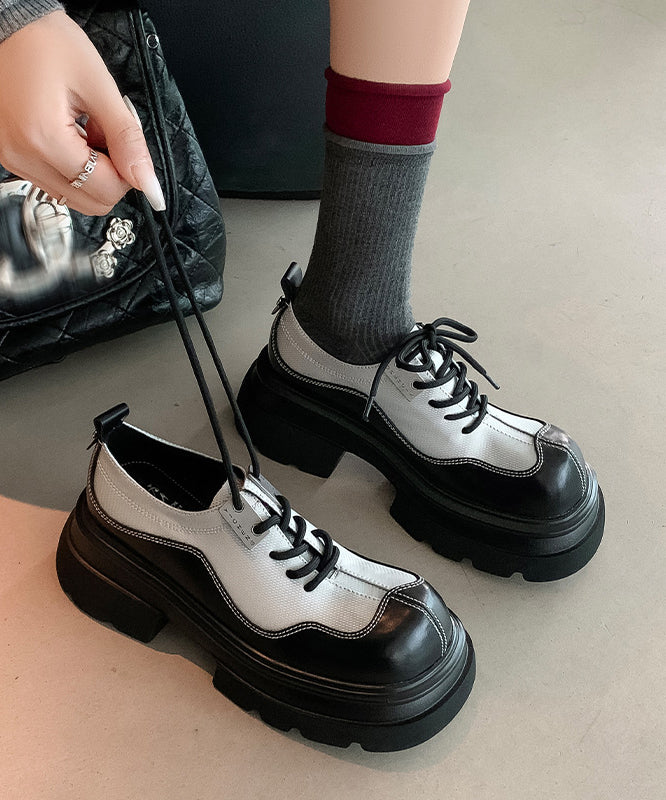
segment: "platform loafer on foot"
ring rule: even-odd
[[[468,557],[477,568],[506,577],[517,571],[530,581],[554,580],[575,573],[591,559],[601,540],[604,523],[604,501],[595,474],[572,439],[556,426],[504,410],[489,403],[456,355],[488,377],[484,370],[459,344],[476,341],[475,332],[456,321],[442,318],[429,325],[418,324],[381,364],[357,365],[341,361],[321,349],[300,326],[292,306],[302,275],[294,263],[282,279],[283,297],[279,299],[269,342],[245,377],[238,400],[254,444],[268,457],[326,478],[345,452],[351,452],[377,467],[397,489],[390,513],[415,539],[428,541],[437,552],[456,560]]]
[[[474,650],[462,625],[431,586],[410,572],[366,559],[342,547],[295,512],[263,477],[235,468],[241,507],[235,505],[222,461],[163,441],[124,422],[129,408],[122,404],[95,419],[96,442],[87,485],[64,528],[57,551],[57,573],[63,589],[82,610],[135,638],[149,642],[168,621],[202,645],[217,661],[213,685],[244,709],[257,710],[265,721],[284,731],[296,726],[306,738],[340,746],[357,742],[368,751],[404,750],[433,736],[453,718],[469,695],[475,674]]]

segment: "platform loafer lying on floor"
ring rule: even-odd
[[[129,409],[123,404],[96,418],[96,443],[86,489],[63,529],[56,557],[60,584],[82,610],[143,641],[150,641],[169,620],[209,651],[218,662],[213,684],[242,708],[259,711],[265,721],[281,729],[298,728],[307,738],[341,746],[357,741],[367,750],[386,751],[404,749],[430,738],[450,721],[468,697],[474,678],[474,652],[469,636],[432,587],[412,573],[354,555],[297,515],[265,479],[237,470],[242,508],[236,509],[221,461],[162,441],[122,421]]]
[[[604,500],[595,476],[576,443],[557,427],[494,407],[467,376],[466,366],[453,358],[458,354],[488,377],[481,367],[458,343],[475,341],[476,333],[453,320],[441,319],[430,325],[418,325],[382,364],[356,365],[338,360],[319,347],[301,327],[291,306],[300,285],[300,270],[293,264],[282,281],[284,296],[279,300],[269,343],[246,375],[238,399],[254,444],[269,458],[327,477],[346,450],[375,465],[397,488],[391,514],[415,539],[428,541],[436,551],[456,560],[468,557],[477,568],[506,577],[517,571],[530,581],[554,580],[574,573],[591,559],[601,540],[604,522]]]

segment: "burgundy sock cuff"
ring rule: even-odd
[[[375,82],[348,77],[340,74],[329,67],[324,71],[328,82],[326,98],[326,122],[329,129],[343,137],[380,144],[409,145],[427,144],[434,140],[441,110],[443,97],[451,88],[450,80],[437,84],[399,84]]]

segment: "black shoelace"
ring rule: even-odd
[[[481,423],[487,411],[488,399],[486,394],[479,394],[477,383],[467,378],[467,366],[463,363],[454,361],[454,355],[458,354],[488,380],[495,389],[499,387],[480,364],[466,350],[455,342],[474,343],[478,337],[474,330],[455,320],[442,317],[411,332],[386,356],[377,369],[363,414],[363,419],[367,422],[376,397],[381,379],[390,363],[395,359],[398,368],[414,373],[431,372],[435,377],[431,380],[415,380],[412,385],[417,389],[429,389],[439,387],[454,379],[450,399],[430,400],[429,404],[436,408],[444,408],[456,405],[467,399],[466,408],[461,412],[445,415],[446,420],[457,420],[474,416],[475,420],[461,430],[463,434],[472,433]],[[432,352],[437,352],[442,356],[443,362],[436,370],[432,357]],[[411,363],[420,358],[420,363]]]
[[[179,332],[198,385],[222,460],[230,488],[234,508],[238,511],[243,510],[243,500],[210,391],[184,317],[167,263],[156,222],[157,217],[165,234],[178,276],[183,286],[233,412],[236,424],[250,456],[252,475],[258,480],[262,479],[259,460],[206,322],[199,307],[165,212],[154,212],[143,194],[137,191],[146,222],[148,233]],[[318,575],[303,586],[306,591],[312,591],[333,571],[340,555],[340,551],[326,531],[315,529],[311,532],[323,543],[323,553],[319,552],[305,541],[306,525],[305,520],[296,514],[292,517],[297,531],[290,530],[292,511],[288,500],[283,495],[275,495],[282,508],[281,515],[274,514],[255,526],[255,533],[260,534],[277,524],[283,532],[293,537],[291,549],[283,551],[272,551],[269,556],[276,560],[286,560],[310,554],[310,560],[302,567],[285,571],[289,578],[296,579],[317,571]]]
[[[287,576],[294,579],[304,577],[318,569],[318,575],[303,586],[306,591],[313,591],[334,568],[340,553],[338,548],[333,543],[329,534],[321,529],[313,529],[312,533],[321,541],[324,547],[323,553],[314,555],[309,562],[299,569],[290,569],[286,571]],[[296,524],[296,533],[293,539],[292,548],[284,551],[272,551],[268,554],[275,560],[286,560],[303,555],[308,551],[309,546],[304,537],[307,529],[306,520],[295,514],[293,518]],[[282,515],[273,515],[264,521],[254,526],[254,532],[259,536],[274,525],[278,525],[283,532],[287,534],[292,516],[291,507],[287,498],[281,495],[276,495],[282,507]]]

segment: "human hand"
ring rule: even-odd
[[[0,165],[34,184],[56,199],[64,197],[69,207],[87,215],[106,215],[131,187],[142,190],[155,210],[165,210],[164,199],[140,125],[127,106],[96,48],[81,28],[62,11],[55,11],[29,24],[0,43]],[[91,147],[99,153],[96,165],[88,180],[77,189],[69,185],[79,174],[88,160]],[[83,114],[89,118],[84,132],[76,122]]]

